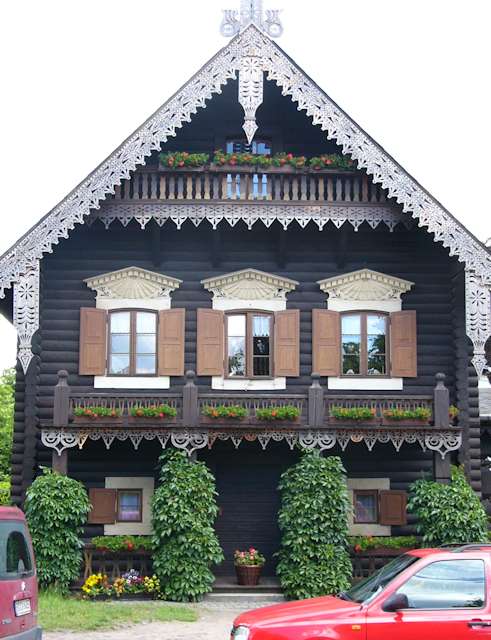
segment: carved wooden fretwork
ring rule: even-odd
[[[484,370],[487,366],[487,360],[485,350],[485,344],[491,334],[491,289],[485,284],[483,279],[478,276],[472,270],[466,269],[466,276],[465,294],[466,304],[466,331],[473,344],[474,348],[472,362],[479,376],[483,375]]]
[[[258,221],[268,228],[277,220],[285,230],[294,222],[303,228],[312,222],[321,230],[330,222],[339,228],[347,222],[357,231],[362,224],[366,223],[374,229],[384,223],[392,232],[399,223],[409,228],[415,223],[411,218],[387,206],[371,205],[361,207],[340,205],[288,205],[231,203],[181,204],[159,203],[144,203],[118,204],[107,202],[87,219],[88,225],[98,218],[107,228],[116,220],[126,227],[132,220],[136,220],[143,230],[152,219],[161,227],[168,221],[173,222],[179,230],[188,219],[197,227],[204,221],[209,222],[215,230],[222,221],[233,227],[239,222],[244,222],[250,230]]]
[[[381,273],[368,269],[363,269],[318,281],[322,291],[328,294],[330,298],[340,298],[346,300],[355,300],[359,301],[368,300],[379,300],[400,299],[401,294],[405,293],[410,290],[414,283],[397,277]]]
[[[454,218],[411,177],[292,62],[270,38],[252,23],[210,61],[172,98],[148,120],[120,147],[0,259],[0,295],[4,295],[4,289],[17,282],[22,288],[23,275],[38,269],[37,263],[45,253],[51,252],[60,239],[67,237],[76,224],[81,224],[94,208],[125,179],[171,136],[200,108],[204,108],[208,99],[221,90],[228,80],[236,77],[245,59],[254,51],[255,57],[259,57],[268,80],[276,82],[285,96],[289,96],[308,117],[325,132],[326,138],[339,144],[344,152],[357,161],[358,167],[367,171],[375,183],[379,184],[403,207],[403,212],[409,214],[452,254],[465,264],[468,271],[466,295],[471,298],[467,330],[476,350],[474,362],[480,374],[482,359],[480,349],[482,330],[488,337],[491,333],[489,311],[482,312],[484,305],[475,303],[484,295],[488,298],[491,285],[491,254]],[[27,315],[37,314],[37,304],[33,300],[39,296],[35,293]]]
[[[31,349],[32,337],[39,327],[39,262],[37,261],[33,267],[20,277],[14,286],[13,305],[13,322],[17,330],[18,346],[18,358],[25,374],[33,355]]]
[[[176,278],[161,274],[137,267],[128,267],[126,268],[96,276],[84,280],[88,287],[96,291],[98,298],[111,298],[142,299],[168,297],[170,293],[179,287],[182,281]]]
[[[250,268],[202,280],[201,283],[205,288],[213,293],[216,298],[222,297],[231,298],[235,298],[243,300],[256,300],[273,299],[277,298],[284,299],[287,293],[294,290],[299,283],[288,278],[260,271],[255,269]]]
[[[249,431],[228,427],[223,430],[155,428],[147,430],[126,428],[121,429],[97,427],[93,429],[71,428],[49,428],[42,430],[42,443],[60,454],[66,449],[77,447],[82,449],[88,441],[102,440],[108,450],[115,441],[130,440],[136,451],[143,440],[158,439],[162,447],[171,446],[185,450],[189,455],[198,449],[211,448],[216,441],[231,440],[236,448],[244,441],[258,441],[264,450],[270,442],[286,441],[292,450],[296,445],[304,448],[325,450],[333,448],[337,443],[344,452],[349,443],[364,443],[370,452],[377,443],[385,444],[391,443],[398,452],[403,444],[419,444],[422,449],[437,452],[443,458],[450,452],[459,449],[462,443],[462,434],[460,430],[442,430],[434,428],[422,429],[362,429],[358,430],[344,429],[309,430],[272,429]]]

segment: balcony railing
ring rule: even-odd
[[[272,168],[260,170],[249,167],[216,167],[212,166],[195,169],[172,169],[144,167],[135,172],[131,178],[116,187],[113,199],[126,201],[247,201],[294,202],[317,203],[353,203],[378,204],[386,202],[386,193],[379,185],[373,184],[366,175],[356,171],[302,169],[286,168]]]
[[[259,420],[256,415],[256,409],[295,406],[299,411],[298,419],[287,422],[288,427],[320,429],[327,428],[335,423],[337,428],[355,428],[368,425],[362,421],[333,419],[333,407],[358,408],[370,408],[374,414],[370,421],[371,426],[378,427],[384,424],[384,411],[391,409],[408,409],[425,408],[432,415],[426,427],[432,425],[441,428],[449,428],[449,394],[444,385],[444,374],[438,374],[433,396],[415,395],[355,395],[327,395],[319,383],[319,376],[314,374],[307,394],[267,394],[198,392],[194,372],[187,372],[187,380],[181,392],[171,393],[167,392],[141,393],[129,391],[119,392],[106,392],[72,393],[67,383],[67,373],[61,370],[55,392],[53,422],[43,426],[65,427],[73,424],[96,428],[101,425],[120,427],[145,428],[160,427],[170,423],[173,427],[194,428],[227,425],[239,428],[281,428],[283,420],[267,421]],[[248,414],[241,419],[214,419],[204,415],[204,408],[222,406],[242,406]],[[165,417],[146,418],[133,416],[134,409],[140,407],[154,407],[166,403],[176,411],[176,416],[169,419]],[[102,419],[83,416],[74,417],[74,411],[78,408],[89,408],[94,406],[108,408],[116,414]],[[403,427],[412,423],[403,421],[394,422],[394,427]]]

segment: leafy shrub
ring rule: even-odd
[[[10,483],[10,462],[12,449],[14,412],[15,369],[6,369],[0,377],[0,481]],[[8,502],[2,502],[2,504],[8,504],[10,500],[10,489],[7,494],[3,489],[1,492],[1,500],[8,500]]]
[[[431,416],[431,412],[429,409],[422,407],[418,407],[414,409],[397,409],[397,408],[386,410],[384,412],[384,416],[389,420],[395,421],[410,420],[417,420],[428,421]]]
[[[73,410],[73,414],[78,417],[86,417],[91,419],[95,419],[103,417],[121,417],[121,411],[120,409],[101,406],[90,406],[88,407],[75,407]]]
[[[80,537],[90,509],[90,505],[86,490],[80,482],[44,467],[42,475],[36,478],[28,490],[25,505],[25,509],[38,565],[38,574],[39,582],[42,587],[53,587],[63,592],[68,590],[70,582],[78,577],[82,558],[81,550],[82,544]]]
[[[407,509],[418,517],[417,531],[422,534],[424,544],[438,545],[451,543],[482,542],[487,541],[487,517],[484,509],[478,497],[467,482],[462,468],[452,467],[451,483],[447,485],[424,479],[419,480],[411,485],[411,494]]]
[[[162,405],[148,406],[135,406],[130,409],[130,414],[135,417],[148,418],[156,418],[175,417],[177,413],[176,409],[167,404],[160,404]]]
[[[292,405],[286,405],[284,406],[272,407],[256,410],[256,417],[260,420],[268,421],[285,420],[296,420],[300,415],[300,409]]]
[[[204,407],[202,412],[205,416],[216,419],[217,418],[225,418],[240,419],[246,417],[248,413],[247,409],[245,407],[238,405],[223,405],[213,406],[209,405]]]
[[[11,484],[10,480],[0,481],[0,505],[11,505]]]
[[[119,535],[117,536],[99,536],[93,537],[91,542],[100,550],[116,552],[123,551],[130,551],[147,550],[151,551],[153,547],[151,536],[145,536]]]
[[[153,527],[154,531],[153,541],[154,545],[153,562],[154,571],[160,580],[162,596],[166,599],[178,601],[195,601],[210,590],[214,579],[210,566],[223,560],[223,554],[213,527],[218,511],[214,478],[204,463],[191,461],[184,452],[170,450],[163,453],[159,460],[161,464],[160,485],[155,491],[152,502]]]
[[[299,599],[337,593],[349,587],[352,568],[348,551],[347,537],[348,531],[347,518],[350,507],[344,469],[338,456],[323,457],[317,452],[304,453],[300,461],[283,473],[279,486],[281,493],[281,506],[279,516],[279,525],[282,535],[277,572],[283,589],[287,597]]]
[[[375,409],[367,407],[335,407],[337,406],[331,408],[330,413],[335,419],[340,420],[354,420],[356,421],[369,420],[375,417]]]
[[[378,548],[394,549],[409,548],[415,548],[419,546],[418,539],[414,536],[397,536],[393,537],[387,536],[380,537],[374,536],[349,536],[349,543],[355,552],[359,553],[368,550]]]

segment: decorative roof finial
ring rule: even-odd
[[[251,23],[255,25],[266,33],[271,37],[278,37],[282,35],[283,29],[279,16],[279,10],[267,10],[263,13],[262,0],[241,0],[240,11],[232,10],[223,10],[224,14],[220,29],[222,35],[226,37],[232,37],[247,27]]]

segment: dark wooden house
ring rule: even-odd
[[[228,561],[219,571],[228,571],[233,549],[253,544],[271,559],[278,546],[277,512],[279,475],[298,458],[299,445],[343,458],[354,503],[353,533],[384,535],[412,533],[414,522],[406,516],[405,497],[408,485],[424,473],[446,482],[451,459],[462,462],[476,492],[482,488],[478,380],[485,366],[484,345],[490,334],[491,253],[349,117],[271,39],[282,31],[275,11],[262,14],[260,2],[243,2],[241,13],[226,12],[222,29],[232,40],[106,160],[0,259],[1,311],[15,323],[19,338],[13,459],[13,499],[18,505],[41,465],[51,465],[85,483],[94,505],[86,535],[151,532],[149,505],[155,482],[157,459],[163,447],[174,446],[207,463],[216,476],[220,513],[216,527]],[[175,415],[138,415],[161,404],[175,409]],[[210,156],[192,166],[180,152]],[[460,410],[457,421],[448,416],[450,403]],[[283,407],[294,407],[287,420],[280,420]],[[234,155],[214,156],[217,148]],[[267,421],[260,410],[270,408]]]

